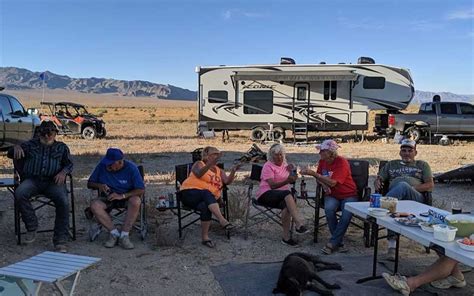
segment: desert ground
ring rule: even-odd
[[[74,181],[78,230],[77,240],[69,243],[69,253],[103,258],[99,263],[83,272],[76,291],[77,295],[222,295],[223,291],[210,270],[210,266],[233,262],[277,261],[295,250],[319,254],[322,247],[329,237],[326,227],[321,230],[319,243],[313,243],[312,234],[297,237],[301,245],[297,249],[280,244],[280,229],[276,224],[265,223],[251,229],[248,240],[244,239],[243,232],[238,228],[229,241],[217,224],[211,228],[211,237],[217,246],[212,250],[201,245],[199,223],[185,230],[183,239],[177,239],[177,220],[170,211],[161,212],[155,209],[158,197],[174,191],[174,165],[191,162],[191,153],[194,149],[209,145],[216,146],[225,153],[222,160],[227,167],[249,149],[253,143],[248,139],[249,131],[230,132],[230,140],[223,142],[220,137],[206,139],[196,138],[196,108],[194,102],[180,102],[152,99],[138,99],[109,96],[68,94],[63,92],[48,92],[47,97],[51,101],[73,101],[85,103],[93,114],[102,114],[107,126],[107,138],[89,141],[73,136],[59,136],[57,140],[64,141],[70,148],[74,163]],[[143,243],[136,232],[131,235],[136,248],[130,252],[117,247],[111,250],[103,248],[102,243],[106,237],[104,232],[94,243],[88,240],[88,222],[82,213],[94,193],[85,187],[89,175],[108,147],[119,147],[125,152],[126,157],[145,168],[146,194],[148,201],[149,236]],[[0,266],[4,266],[48,250],[52,250],[51,233],[41,233],[34,244],[26,246],[16,246],[13,224],[13,204],[10,192],[3,190],[0,194]],[[344,157],[366,159],[371,163],[369,184],[373,189],[373,181],[380,161],[398,158],[398,145],[384,142],[373,137],[367,137],[365,141],[359,142],[346,135],[316,134],[318,141],[335,136],[342,146],[340,152]],[[458,141],[449,146],[418,145],[418,158],[429,162],[434,173],[441,173],[474,162],[474,142]],[[474,210],[473,188],[471,184],[436,184],[433,194],[434,206],[450,210],[452,200],[461,202],[464,210],[469,211]],[[230,187],[230,213],[232,222],[240,227],[246,208],[246,178],[249,174],[250,165],[244,165],[238,173],[237,179]],[[288,161],[297,165],[315,164],[319,159],[314,145],[296,145],[285,142]],[[345,243],[353,254],[371,254],[372,250],[363,247],[362,231],[350,226]],[[425,256],[430,260],[434,260],[433,252],[428,256],[422,247],[403,237],[401,244],[401,257],[405,258]],[[37,107],[42,94],[23,92],[11,92],[17,95],[27,107]],[[0,177],[12,176],[12,162],[3,155],[0,158]],[[308,225],[312,225],[315,212],[303,202],[298,205]],[[55,217],[53,211],[45,211],[40,214],[40,225],[47,227]],[[43,295],[55,295],[52,287],[46,287]],[[316,186],[313,181],[307,179],[309,191]],[[258,144],[265,152],[271,143]],[[467,291],[469,296],[474,291]]]

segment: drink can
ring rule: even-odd
[[[375,193],[370,195],[370,207],[375,208],[380,208],[381,204],[381,194],[380,194]]]
[[[159,199],[159,207],[162,208],[166,208],[166,200],[165,196],[160,196]]]
[[[172,193],[168,193],[168,197],[169,207],[174,207],[175,202],[174,199],[174,194]]]

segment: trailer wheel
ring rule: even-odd
[[[285,130],[281,127],[276,127],[274,128],[273,129],[273,139],[276,141],[280,141],[284,140],[285,136]]]
[[[262,127],[256,127],[252,129],[251,134],[251,140],[254,141],[264,141],[266,138],[266,132],[264,128]]]
[[[414,126],[410,126],[412,127],[407,128],[405,132],[405,133],[408,137],[410,139],[416,142],[418,142],[421,136],[421,131],[418,127]]]

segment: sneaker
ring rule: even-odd
[[[464,278],[461,280],[451,275],[447,277],[447,278],[431,282],[431,285],[436,288],[441,289],[448,289],[452,287],[454,287],[461,288],[466,286],[466,282]]]
[[[60,244],[55,244],[54,248],[56,252],[65,253],[67,253],[67,248],[65,244],[58,243]]]
[[[127,249],[133,249],[134,247],[133,243],[130,240],[129,236],[127,235],[124,236],[119,238],[119,244],[122,248]]]
[[[337,252],[342,253],[347,253],[349,250],[344,244],[340,244],[337,249]]]
[[[108,239],[104,244],[103,243],[104,247],[108,248],[112,248],[117,244],[119,237],[115,236],[111,234],[110,234]]]
[[[25,244],[30,244],[34,242],[36,238],[37,231],[35,230],[33,231],[27,231],[24,237],[23,242]]]
[[[388,261],[392,261],[393,262],[395,261],[396,249],[394,248],[389,248],[386,254],[384,259]]]
[[[410,289],[407,283],[407,280],[405,276],[401,276],[397,274],[396,275],[392,275],[387,273],[382,273],[382,275],[385,280],[390,286],[393,289],[399,292],[403,295],[405,296],[409,296],[410,294]]]
[[[306,226],[302,225],[298,228],[296,228],[296,232],[299,234],[303,234],[309,232],[309,230]]]
[[[282,238],[281,243],[288,246],[296,246],[299,244],[296,241],[291,238],[287,240],[286,240]]]

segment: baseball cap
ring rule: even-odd
[[[408,147],[415,148],[416,146],[416,142],[412,140],[408,139],[403,139],[400,144],[400,148],[404,147]]]
[[[331,139],[326,139],[328,140],[324,140],[321,144],[317,144],[315,147],[320,150],[324,150],[337,151],[341,146],[338,145],[335,141]]]
[[[39,131],[41,132],[46,131],[46,132],[53,131],[58,132],[58,130],[56,126],[53,121],[48,120],[44,120],[46,121],[42,121],[39,127]]]
[[[106,166],[109,165],[113,164],[115,162],[123,159],[123,153],[120,149],[116,148],[108,148],[105,157],[103,157],[100,163],[106,165]]]

